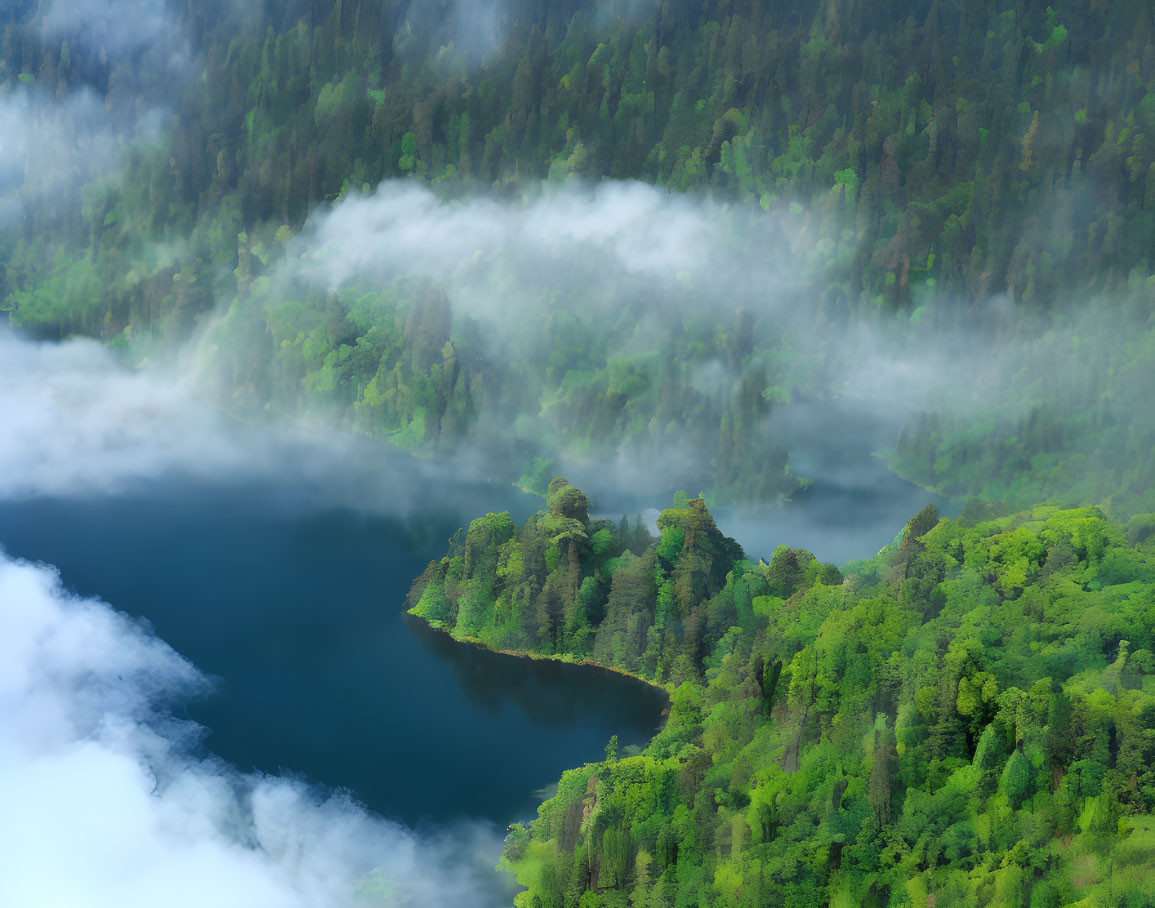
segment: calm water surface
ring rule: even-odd
[[[540,795],[567,768],[601,758],[609,736],[618,734],[623,744],[644,744],[658,728],[666,701],[662,692],[622,676],[590,668],[515,659],[463,646],[401,615],[403,595],[430,558],[441,557],[452,530],[480,512],[508,509],[521,518],[535,508],[535,500],[493,488],[463,490],[460,514],[443,510],[408,520],[325,506],[288,486],[207,484],[173,480],[114,497],[0,502],[0,544],[12,555],[57,565],[68,587],[150,621],[159,636],[217,680],[216,694],[188,705],[187,714],[210,730],[203,747],[245,770],[286,771],[329,786],[347,788],[375,811],[418,827],[469,815],[502,824],[533,817]]]

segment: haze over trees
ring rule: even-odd
[[[213,323],[211,381],[237,411],[307,412],[425,453],[483,446],[524,415],[512,475],[559,456],[653,455],[705,437],[683,477],[730,499],[774,501],[798,488],[781,449],[759,459],[745,452],[774,447],[773,409],[796,399],[845,392],[846,377],[826,368],[891,336],[914,366],[984,378],[977,402],[945,393],[930,401],[899,398],[906,424],[891,453],[900,473],[948,492],[1030,504],[1088,482],[1092,500],[1150,489],[1154,432],[1141,404],[1149,395],[1151,251],[1155,246],[1155,34],[1144,2],[1027,4],[897,2],[882,5],[747,3],[448,3],[433,10],[377,0],[174,7],[152,30],[112,43],[108,28],[69,29],[50,2],[13,6],[0,27],[7,101],[72,103],[56,129],[42,128],[26,172],[45,148],[84,174],[94,126],[75,109],[88,97],[107,109],[120,160],[56,205],[30,205],[3,231],[0,294],[14,321],[46,334],[97,334],[139,356]],[[732,269],[758,275],[745,283],[716,268],[712,282],[679,287],[672,268],[661,295],[683,295],[687,305],[642,344],[611,319],[592,317],[574,284],[516,278],[537,301],[539,318],[517,323],[515,359],[462,304],[445,267],[434,281],[399,264],[388,274],[302,282],[291,264],[305,251],[289,242],[306,223],[390,177],[419,181],[447,200],[480,190],[517,208],[546,184],[633,178],[785,223],[758,242],[780,251],[766,267],[735,238]],[[634,324],[655,322],[637,287],[615,280],[613,311]],[[491,253],[488,294],[498,297],[507,249]],[[789,273],[793,286],[767,293],[764,279]],[[938,364],[948,338],[963,347]]]

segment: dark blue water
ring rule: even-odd
[[[459,511],[438,507],[412,518],[323,505],[324,495],[306,495],[290,484],[206,484],[174,479],[114,497],[0,502],[0,543],[10,554],[56,565],[68,587],[150,621],[158,635],[218,681],[215,694],[186,706],[188,715],[210,730],[202,746],[244,770],[285,771],[328,786],[346,788],[378,813],[418,826],[469,815],[502,824],[531,818],[541,797],[533,792],[554,783],[563,770],[601,757],[608,738],[617,733],[623,745],[646,743],[659,725],[666,697],[659,691],[616,674],[590,668],[516,659],[463,646],[402,615],[404,594],[430,558],[440,558],[453,531],[476,514],[511,508],[519,518],[535,508],[536,500],[484,486],[462,489],[458,497],[438,488],[438,501],[458,499]]]

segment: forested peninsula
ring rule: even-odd
[[[585,494],[559,478],[550,484],[547,507],[518,527],[505,513],[478,517],[413,584],[408,610],[454,637],[498,649],[599,663],[662,685],[672,692],[668,723],[641,753],[623,754],[611,740],[605,760],[568,771],[532,823],[512,826],[501,863],[529,889],[516,898],[520,906],[795,905],[1146,905],[1155,897],[1155,655],[1155,514],[1113,522],[1099,508],[1040,507],[994,520],[976,503],[954,520],[940,519],[932,505],[916,515],[877,557],[834,567],[801,550],[779,545],[769,562],[751,560],[716,525],[701,499],[680,499],[658,517],[658,538],[637,523],[590,519]]]

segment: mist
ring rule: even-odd
[[[481,324],[492,355],[524,354],[540,342],[547,318],[564,309],[583,326],[608,319],[628,328],[612,332],[605,355],[637,355],[660,349],[663,342],[692,324],[710,332],[733,333],[736,313],[750,315],[750,340],[773,341],[807,356],[783,377],[818,390],[922,406],[944,396],[953,378],[939,375],[935,367],[970,362],[972,384],[954,389],[957,400],[979,399],[1007,352],[986,326],[1009,304],[997,296],[971,306],[971,327],[944,332],[930,325],[855,314],[824,304],[816,285],[831,278],[829,262],[854,251],[858,238],[846,235],[839,214],[780,205],[766,212],[720,198],[674,194],[642,183],[611,181],[590,185],[574,181],[510,200],[483,195],[444,198],[415,182],[387,181],[370,196],[352,195],[312,218],[267,278],[277,293],[335,292],[348,287],[369,288],[401,278],[422,278],[444,288],[455,315]],[[731,393],[736,367],[716,354],[695,363],[689,382],[702,397],[722,398]]]
[[[245,423],[225,414],[205,395],[189,350],[133,367],[95,340],[77,338],[62,342],[38,342],[9,330],[0,335],[0,499],[79,498],[140,493],[170,482],[232,483],[276,486],[282,503],[300,508],[348,507],[402,521],[418,534],[428,519],[468,522],[478,510],[491,509],[494,490],[480,464],[465,458],[443,462],[416,459],[373,440],[311,426],[307,421],[287,419]]]
[[[467,422],[426,445],[424,452],[509,481],[499,466],[544,457],[565,473],[597,472],[661,498],[673,487],[712,488],[728,468],[719,448],[718,427],[725,412],[742,425],[742,443],[775,459],[784,451],[796,476],[818,481],[817,459],[794,461],[795,449],[811,442],[802,412],[786,415],[800,400],[849,399],[881,425],[880,450],[923,412],[965,422],[995,410],[1011,422],[1051,399],[1038,381],[1064,339],[1084,334],[1124,338],[1127,331],[1084,306],[1076,318],[1055,307],[1045,323],[1015,325],[1014,300],[998,292],[973,300],[944,299],[929,285],[915,289],[909,315],[849,302],[841,289],[848,266],[867,241],[838,199],[807,204],[762,198],[767,210],[722,194],[675,194],[638,182],[567,180],[494,193],[430,188],[416,181],[388,180],[369,193],[348,192],[315,210],[299,234],[285,245],[265,235],[249,256],[254,279],[232,296],[227,268],[194,338],[183,325],[164,341],[166,359],[182,342],[198,347],[199,388],[226,408],[250,417],[270,408],[281,415],[366,434],[384,434],[359,398],[372,373],[352,389],[353,400],[311,400],[287,379],[277,346],[298,334],[273,315],[289,300],[319,312],[340,294],[396,292],[416,311],[424,307],[422,286],[446,297],[452,314],[451,355],[473,384]],[[53,0],[36,23],[39,35],[107,60],[138,96],[132,107],[117,103],[124,90],[102,97],[82,80],[60,81],[56,95],[24,84],[0,100],[0,120],[17,139],[0,147],[0,221],[9,225],[100,175],[114,175],[132,145],[154,141],[197,60],[176,12],[162,1]],[[516,10],[501,0],[408,7],[393,49],[405,57],[405,19],[436,14],[446,20],[433,30],[474,63],[498,48]],[[607,431],[578,404],[593,371],[606,372],[608,388],[648,382]],[[599,18],[646,13],[648,3],[599,3]],[[786,480],[763,494],[730,493],[766,504],[790,494]],[[571,368],[557,348],[566,343],[591,361]],[[659,402],[659,388],[673,385],[684,391],[675,402]],[[485,384],[497,371],[512,366],[515,379]],[[841,479],[870,484],[874,470]],[[403,427],[384,421],[390,435]],[[534,401],[530,388],[547,387]]]
[[[843,447],[835,420],[817,410],[813,401],[844,401],[869,425],[870,451],[888,449],[904,425],[926,411],[968,420],[1003,406],[1006,419],[1022,417],[1052,390],[1036,383],[1077,335],[1119,338],[1126,330],[1093,305],[1072,313],[1057,305],[1042,322],[1014,324],[1011,300],[998,295],[966,303],[925,293],[911,318],[832,302],[825,290],[861,242],[839,212],[778,204],[765,211],[718,198],[677,194],[631,181],[551,185],[512,200],[479,194],[444,196],[414,182],[389,181],[370,195],[350,195],[314,216],[253,285],[252,294],[222,305],[229,317],[205,334],[209,378],[262,361],[258,345],[296,343],[294,327],[278,335],[291,300],[331,312],[335,300],[390,292],[408,300],[410,323],[433,309],[429,294],[444,295],[451,313],[454,354],[480,372],[513,367],[550,390],[530,400],[523,380],[495,386],[474,397],[475,414],[462,444],[439,446],[438,455],[510,460],[510,452],[532,450],[550,457],[566,475],[593,474],[595,483],[661,497],[686,484],[708,489],[718,466],[717,420],[696,425],[692,413],[738,411],[751,446],[785,449],[798,476],[850,486],[875,484],[880,468],[824,456],[816,449]],[[568,410],[549,412],[567,397],[565,370],[587,368],[633,371],[652,388],[673,384],[684,390],[675,410],[662,418],[655,391],[642,391],[605,439],[570,431]],[[329,411],[334,423],[347,426],[351,410],[369,408],[362,399]],[[576,348],[592,365],[566,365],[566,346]],[[253,404],[278,403],[275,387]],[[237,326],[247,319],[254,327],[251,342]],[[1081,372],[1066,371],[1058,384],[1069,386]],[[300,406],[293,390],[284,412]]]
[[[1155,508],[1155,276],[1142,238],[1152,236],[1150,16],[1017,8],[1004,15],[837,6],[790,8],[598,0],[569,5],[514,0],[34,0],[13,5],[0,61],[0,317],[58,344],[0,330],[0,505],[8,545],[60,568],[0,552],[0,905],[481,906],[509,903],[515,886],[494,871],[505,833],[469,792],[496,800],[543,783],[517,757],[546,752],[530,733],[497,724],[507,705],[555,725],[548,743],[595,696],[580,680],[558,700],[515,668],[487,690],[481,659],[415,668],[388,646],[415,648],[397,624],[405,588],[428,558],[444,554],[446,528],[507,507],[518,523],[554,475],[589,494],[591,516],[639,515],[652,530],[676,490],[703,496],[722,531],[756,561],[785,544],[843,565],[874,555],[928,502],[953,517],[973,495],[994,515],[1038,505],[1099,505],[1112,521]],[[717,860],[705,849],[705,875],[685,871],[697,854],[616,835],[618,812],[591,817],[562,784],[567,891],[638,901],[740,880],[770,886],[769,839],[752,827],[809,786],[806,771],[778,799],[745,751],[718,789],[700,793],[719,815]],[[657,679],[719,681],[710,704],[749,692],[767,701],[725,731],[788,715],[806,663],[786,650],[815,636],[813,677],[819,679],[819,640],[833,624],[780,634],[789,608],[686,602],[692,583],[675,588],[678,619],[660,602],[643,662]],[[577,538],[527,533],[526,605],[570,538],[571,577],[507,634],[603,658],[610,622],[610,562],[579,575]],[[941,688],[933,654],[894,653],[872,745],[838,762],[835,809],[869,783],[874,820],[890,823],[890,737]],[[947,621],[912,532],[870,595],[903,597],[904,620]],[[684,766],[680,794],[730,760],[711,725]],[[821,727],[835,712],[804,707],[781,767],[805,768],[809,716]],[[925,780],[953,757],[936,741],[906,761]],[[855,580],[804,601],[848,603],[866,594]],[[454,677],[478,713],[455,711],[440,685]],[[119,516],[149,512],[143,533],[116,536]],[[269,745],[229,751],[230,723]],[[1027,876],[1004,860],[999,890],[1017,884],[1026,898]],[[449,540],[473,582],[476,544]],[[187,719],[200,701],[225,704],[203,727]],[[625,634],[605,650],[623,668],[634,655]],[[326,758],[342,749],[369,769],[361,776]],[[607,758],[594,810],[622,767]],[[778,673],[789,664],[790,693],[775,712]],[[437,722],[462,734],[450,747],[432,734]],[[1031,806],[1031,824],[1071,805]],[[885,867],[862,884],[884,899]],[[212,645],[232,647],[227,665],[214,664]]]
[[[223,905],[482,904],[508,902],[507,881],[492,872],[504,832],[484,821],[462,821],[420,834],[367,811],[347,792],[329,790],[296,777],[244,774],[204,751],[207,730],[173,716],[186,701],[213,695],[217,685],[155,635],[148,626],[99,601],[70,595],[51,566],[21,562],[0,551],[0,797],[6,806],[0,844],[11,863],[0,884],[3,904],[69,904],[81,906]],[[353,440],[320,436],[292,428],[255,430],[225,416],[200,399],[175,362],[130,369],[94,340],[38,343],[6,331],[0,337],[0,500],[42,497],[73,498],[134,493],[173,480],[256,483],[274,480],[295,491],[304,506],[349,504],[404,515],[425,508],[476,506],[420,493],[433,481],[384,469],[380,451],[371,456]]]
[[[421,837],[364,810],[349,794],[320,789],[289,778],[241,773],[215,759],[198,755],[196,745],[204,730],[172,718],[170,706],[211,690],[211,682],[142,625],[99,601],[70,596],[50,567],[16,561],[0,552],[0,796],[6,808],[0,838],[7,869],[0,879],[0,901],[10,905],[141,906],[336,906],[359,904],[485,905],[496,889],[491,865],[500,849],[501,833],[485,824],[459,824],[449,831]]]
[[[36,87],[22,85],[14,92],[0,96],[0,127],[5,138],[0,144],[0,229],[14,226],[31,210],[64,203],[82,186],[113,171],[121,163],[124,146],[131,141],[152,139],[159,135],[159,113],[147,110],[126,124],[116,123],[101,100],[89,87],[82,87],[58,99]]]
[[[161,370],[134,371],[117,362],[113,354],[94,340],[78,339],[59,344],[28,341],[10,332],[0,333],[0,421],[6,428],[0,436],[0,496],[112,494],[135,482],[159,478],[174,471],[210,476],[226,472],[260,471],[261,449],[268,451],[267,444],[242,441],[240,429],[202,401],[176,376],[159,374]]]
[[[46,36],[87,44],[104,51],[106,55],[120,56],[129,55],[148,49],[168,55],[175,65],[181,53],[187,51],[187,43],[180,28],[169,11],[167,0],[57,0],[52,0],[43,15],[40,28]]]
[[[406,54],[418,49],[410,47],[414,31],[436,34],[447,42],[439,47],[423,47],[413,57],[420,60],[423,55],[435,56],[440,63],[449,64],[446,56],[455,56],[468,67],[476,67],[487,55],[499,50],[505,38],[508,19],[513,12],[513,5],[506,0],[442,0],[438,3],[416,1],[410,3],[393,38],[393,48],[397,53]]]
[[[559,316],[570,321],[575,344],[584,336],[597,337],[595,355],[605,359],[661,353],[672,337],[696,331],[707,337],[729,330],[741,310],[759,320],[758,333],[787,336],[813,319],[804,301],[805,279],[796,264],[806,253],[802,219],[783,212],[765,214],[717,201],[673,195],[639,183],[568,184],[520,199],[500,201],[482,194],[444,199],[413,182],[384,182],[371,197],[353,195],[316,216],[254,286],[252,299],[235,302],[223,331],[209,331],[204,348],[236,342],[228,333],[242,317],[267,318],[285,300],[305,299],[319,308],[323,299],[343,290],[372,293],[395,284],[421,308],[420,287],[429,286],[446,296],[453,315],[453,338],[469,337],[492,363],[543,364],[558,336]],[[541,438],[543,425],[532,416],[526,426],[513,425],[524,409],[512,389],[487,398],[471,439],[481,446],[496,438]],[[702,399],[727,400],[732,393],[738,370],[715,351],[684,365],[699,377],[691,379]],[[243,342],[235,355],[246,358]]]
[[[158,141],[175,96],[189,74],[193,53],[183,29],[165,0],[51,0],[41,5],[28,30],[45,47],[59,49],[57,66],[46,72],[39,59],[23,61],[25,71],[13,89],[0,96],[0,229],[10,228],[35,215],[43,223],[45,209],[58,208],[67,212],[80,188],[117,176],[131,146]]]

